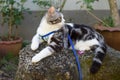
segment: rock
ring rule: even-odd
[[[5,71],[0,70],[0,80],[12,80],[9,76],[9,75],[4,72]]]
[[[36,64],[32,64],[31,62],[31,58],[42,49],[43,49],[44,44],[39,47],[41,48],[36,51],[35,52],[30,49],[30,45],[23,49],[19,54],[20,55],[19,58],[19,64],[18,69],[15,80],[73,80],[73,78],[77,80],[78,79],[78,75],[74,74],[77,73],[77,68],[75,62],[75,58],[72,56],[74,55],[68,52],[67,54],[67,51],[65,52],[62,51],[58,53],[53,54],[53,55],[46,58],[42,60]]]
[[[19,56],[19,60],[18,71],[17,69],[15,80],[79,80],[78,74],[77,67],[74,56],[73,55],[72,51],[64,50],[60,52],[56,53],[53,54],[53,55],[46,58],[35,64],[32,64],[31,61],[32,57],[42,49],[44,48],[46,44],[42,44],[38,50],[34,51],[33,52],[30,48],[30,45],[26,46],[25,48],[20,51]],[[94,75],[90,74],[89,69],[92,62],[93,55],[89,53],[86,53],[81,56],[79,56],[81,65],[82,71],[83,80],[119,80],[120,78],[120,68],[119,70],[120,64],[120,52],[113,51],[109,51],[109,52],[105,58],[102,66],[100,70],[97,74]],[[108,49],[111,50],[111,48]]]

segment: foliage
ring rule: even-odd
[[[13,32],[12,33],[13,27],[16,27],[17,29],[18,25],[20,25],[22,20],[24,19],[23,12],[24,11],[28,11],[29,9],[24,8],[24,3],[28,0],[19,0],[21,1],[13,0],[1,0],[0,3],[0,14],[2,18],[2,24],[1,22],[2,25],[7,24],[8,26],[8,34],[9,40],[12,36]]]
[[[104,21],[103,25],[106,26],[108,25],[106,25],[107,23],[110,27],[114,27],[115,25],[111,16],[109,16],[104,18],[103,19],[103,23]],[[105,23],[105,24],[104,25],[104,23]]]
[[[23,48],[30,44],[30,42],[28,41],[23,41],[22,45],[22,49]]]
[[[33,0],[33,4],[34,3],[41,7],[50,7],[51,5],[50,0]]]
[[[95,16],[94,14],[89,11],[88,10],[93,10],[93,6],[92,5],[95,1],[100,1],[100,0],[79,0],[79,1],[77,1],[77,3],[81,3],[82,2],[82,6],[80,7],[85,8],[85,10],[89,13],[90,13],[90,15],[92,15],[93,17],[96,18],[98,21],[100,21],[104,26],[107,25],[108,26],[109,25],[109,26],[119,27],[120,26],[120,16],[119,16],[118,8],[117,8],[117,0],[108,0],[109,3],[109,6],[110,6],[111,17],[108,17],[107,19],[104,19],[102,20],[98,18],[97,16]],[[87,10],[87,9],[89,9]],[[109,20],[107,21],[107,20]]]
[[[33,0],[33,4],[34,3],[43,8],[49,8],[50,6],[54,6],[55,8],[59,8],[61,12],[67,0]]]
[[[98,0],[81,0],[83,1],[80,0],[76,2],[78,3],[77,4],[82,2],[83,3],[81,7],[86,6],[87,9],[92,10],[93,10],[92,2],[93,3],[96,1],[100,1]]]
[[[18,56],[15,56],[11,53],[8,54],[1,59],[0,62],[0,70],[7,74],[9,77],[10,79],[10,77],[14,77],[15,73],[17,69],[18,61]]]

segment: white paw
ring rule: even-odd
[[[35,55],[32,59],[32,63],[36,63],[40,61],[42,59],[37,55]]]
[[[39,46],[39,44],[35,43],[33,44],[32,42],[31,47],[31,48],[33,51],[36,50]]]

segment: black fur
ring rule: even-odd
[[[51,43],[52,42],[56,43],[54,45],[50,45],[50,47],[54,49],[56,51],[61,51],[59,50],[63,49],[64,44],[68,45],[68,49],[70,46],[70,45],[67,38],[62,36],[65,34],[63,33],[65,33],[69,34],[75,46],[77,40],[78,41],[88,41],[94,39],[95,39],[99,42],[99,46],[98,44],[90,46],[90,51],[91,51],[93,52],[95,56],[94,57],[93,62],[90,69],[90,72],[94,74],[94,73],[98,72],[99,69],[104,58],[106,54],[107,49],[106,45],[104,41],[104,38],[101,36],[103,35],[101,35],[92,28],[88,26],[76,24],[72,24],[74,25],[72,26],[68,24],[65,24],[64,27],[66,28],[60,28],[62,29],[58,30],[57,34],[56,32],[51,39]],[[64,41],[65,39],[67,43],[64,43]],[[64,32],[64,31],[68,31],[69,32]]]

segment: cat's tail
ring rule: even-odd
[[[107,48],[106,44],[103,43],[102,45],[95,45],[92,50],[93,50],[93,51],[95,55],[93,59],[93,62],[90,69],[90,72],[93,74],[97,73],[101,66],[103,60],[106,54]]]

